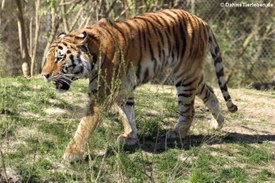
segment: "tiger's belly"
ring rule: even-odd
[[[176,59],[175,59],[171,56],[167,56],[169,57],[165,57],[165,59],[147,60],[143,61],[140,65],[137,66],[135,76],[136,74],[136,81],[137,85],[145,84],[146,83],[155,79],[160,80],[164,79],[166,76],[173,75],[173,72],[176,67],[177,66],[178,66],[180,61]]]

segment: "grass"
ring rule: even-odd
[[[196,103],[196,113],[194,123],[191,128],[189,138],[182,140],[167,140],[165,134],[177,121],[177,102],[174,87],[145,85],[137,89],[136,96],[136,116],[138,123],[139,145],[132,147],[121,147],[116,142],[116,138],[122,130],[122,126],[117,117],[105,111],[102,123],[90,139],[86,153],[87,157],[85,161],[73,164],[66,163],[61,159],[67,144],[72,136],[83,113],[87,97],[87,81],[78,81],[74,83],[71,90],[64,94],[58,94],[41,79],[26,80],[20,77],[16,78],[0,78],[0,150],[1,154],[0,163],[0,182],[5,182],[6,178],[10,178],[15,181],[22,182],[179,182],[262,182],[275,180],[275,151],[274,146],[275,136],[273,131],[275,123],[272,114],[268,109],[274,110],[275,106],[269,103],[274,99],[274,91],[259,92],[247,89],[233,90],[233,95],[239,106],[240,112],[233,114],[226,113],[224,102],[220,99],[223,111],[227,120],[224,129],[218,132],[210,129],[207,125],[211,115],[197,98]],[[248,104],[254,102],[266,110],[261,116],[256,114],[258,110],[252,108],[258,105]]]

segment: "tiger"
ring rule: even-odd
[[[224,118],[220,111],[219,102],[212,88],[204,81],[204,65],[207,53],[211,53],[214,63],[217,80],[228,110],[233,113],[239,109],[232,101],[225,79],[220,48],[210,26],[202,19],[182,9],[166,9],[153,12],[149,12],[127,19],[114,21],[104,18],[92,25],[85,28],[78,29],[69,33],[60,33],[57,39],[52,42],[41,75],[49,82],[53,82],[57,91],[64,92],[69,90],[72,82],[78,79],[85,78],[89,79],[88,93],[89,99],[85,114],[81,120],[73,137],[66,147],[63,157],[66,161],[73,162],[83,159],[86,143],[100,122],[100,112],[106,109],[98,107],[108,99],[110,105],[116,106],[124,129],[122,134],[118,136],[117,141],[123,145],[134,145],[138,143],[138,133],[136,123],[134,107],[135,103],[134,96],[134,88],[153,80],[161,73],[170,72],[177,90],[178,102],[178,111],[179,117],[174,127],[169,133],[169,138],[185,138],[193,120],[195,111],[194,106],[195,95],[201,98],[205,105],[211,112],[219,129],[223,126]],[[111,86],[113,81],[119,81],[114,93]],[[107,111],[109,105],[105,105]]]

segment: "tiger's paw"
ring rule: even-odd
[[[167,138],[173,139],[178,138],[186,138],[190,126],[183,124],[178,122],[175,126],[173,130],[169,131],[167,134]]]
[[[133,145],[137,144],[138,140],[138,138],[136,137],[127,137],[126,135],[122,134],[123,135],[119,135],[119,137],[117,139],[118,143],[122,145]]]
[[[63,157],[64,160],[71,163],[74,162],[80,161],[83,160],[83,155],[84,153],[74,146],[73,147],[69,146],[66,149],[64,154]]]
[[[166,137],[167,139],[171,139],[174,140],[172,139],[182,138],[186,138],[187,134],[187,132],[182,132],[174,130],[171,130],[166,133]]]
[[[177,132],[173,130],[171,130],[166,133],[166,138],[169,139],[175,139],[179,138],[179,136]]]
[[[220,115],[215,119],[211,119],[210,122],[210,127],[215,130],[219,130],[223,127],[224,121],[224,117],[221,115]]]

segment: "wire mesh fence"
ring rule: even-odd
[[[82,28],[95,22],[104,17],[113,20],[128,18],[134,15],[148,11],[155,11],[159,9],[172,8],[179,8],[184,9],[195,14],[208,22],[215,33],[221,48],[224,63],[227,83],[232,86],[244,86],[253,85],[261,88],[262,84],[267,84],[267,86],[274,86],[275,76],[275,41],[274,16],[275,14],[274,7],[270,7],[270,3],[260,2],[265,5],[261,7],[254,2],[257,6],[252,6],[253,1],[247,1],[243,4],[234,2],[230,0],[213,0],[209,1],[199,0],[175,0],[171,1],[167,0],[153,0],[149,1],[127,0],[103,0],[95,1],[91,0],[77,1],[71,1],[62,0],[58,1],[42,1],[40,11],[40,33],[38,42],[37,57],[35,65],[37,75],[41,68],[43,57],[47,50],[47,45],[51,40],[51,36],[55,37],[59,33],[65,31],[71,31],[78,28]],[[18,49],[18,42],[16,39],[17,31],[10,27],[4,29],[5,21],[0,21],[3,22],[0,31],[0,46],[9,50],[7,51],[0,49],[1,52],[5,52],[7,58],[0,60],[0,64],[6,60],[13,60],[8,68],[12,71],[12,68],[20,68],[16,64],[20,58],[18,54],[12,57],[15,49]],[[26,1],[25,8],[25,22],[28,32],[36,25],[30,23],[33,19],[27,17],[34,17],[35,13],[34,3],[31,1]],[[212,60],[208,55],[205,67],[205,73],[207,81],[215,83],[216,78]],[[173,84],[173,79],[165,73],[157,80],[166,80],[165,84]],[[10,11],[6,10],[1,12],[2,17]],[[12,5],[7,6],[11,1],[7,1],[5,6],[12,9]],[[16,14],[11,14],[10,17],[16,18]],[[1,66],[0,73],[5,68]],[[9,36],[14,38],[12,39],[5,38]]]
[[[218,0],[204,1],[200,0],[198,1],[178,1],[177,7],[191,11],[208,22],[214,31],[221,47],[227,82],[232,86],[246,86],[251,85],[257,89],[274,88],[275,74],[275,45],[274,16],[274,7],[266,7],[262,8],[258,7],[250,7],[254,4],[240,4],[229,1],[225,2]],[[208,55],[205,67],[206,71],[205,73],[207,80],[213,82],[216,78],[212,58]],[[167,84],[173,84],[173,77],[160,77],[168,79],[164,82]],[[265,3],[266,6],[272,6],[272,4]]]

